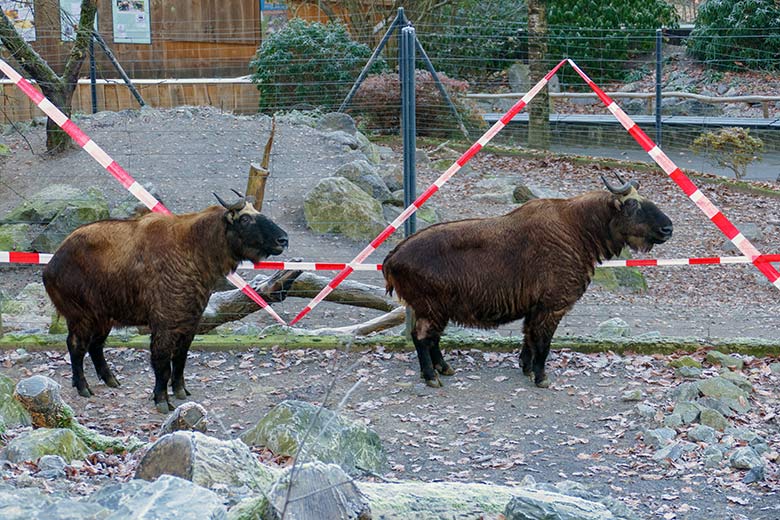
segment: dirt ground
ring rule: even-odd
[[[648,518],[723,519],[780,519],[777,463],[769,463],[765,482],[742,485],[743,471],[704,469],[695,458],[666,467],[650,459],[654,451],[643,444],[640,432],[651,425],[634,412],[636,403],[621,401],[623,391],[640,387],[648,404],[668,408],[667,388],[679,382],[663,357],[555,353],[547,365],[554,383],[550,390],[537,390],[516,368],[517,354],[468,351],[448,353],[457,372],[439,391],[419,385],[415,355],[375,349],[347,354],[330,351],[285,351],[283,343],[275,350],[220,353],[191,352],[185,377],[193,398],[212,414],[212,434],[225,438],[237,436],[284,398],[321,402],[334,371],[346,371],[327,403],[332,407],[358,379],[364,379],[345,407],[344,414],[367,422],[381,436],[391,463],[385,478],[461,481],[520,482],[527,474],[542,482],[576,479],[618,497]],[[102,114],[78,120],[80,126],[141,182],[151,181],[174,212],[194,211],[214,202],[211,193],[244,187],[249,162],[259,161],[271,124],[267,117],[236,117],[206,108]],[[647,292],[613,292],[593,286],[560,325],[558,336],[592,334],[600,321],[619,316],[629,323],[633,333],[701,338],[758,338],[780,342],[780,303],[777,292],[752,265],[646,268]],[[643,257],[668,258],[733,255],[719,231],[662,172],[548,157],[533,159],[482,152],[431,200],[443,220],[505,213],[512,203],[486,199],[476,202],[487,180],[518,180],[567,196],[602,187],[598,174],[620,173],[641,182],[641,191],[669,214],[675,225],[674,238]],[[366,244],[333,235],[315,235],[306,229],[301,202],[306,190],[344,163],[350,154],[306,125],[281,125],[278,129],[264,211],[289,233],[291,248],[281,259],[299,257],[309,261],[350,261]],[[130,433],[152,440],[163,421],[149,399],[153,379],[146,351],[110,349],[107,356],[123,386],[117,389],[106,388],[86,369],[95,398],[82,400],[70,386],[70,369],[63,345],[61,351],[32,353],[29,360],[15,365],[12,352],[5,352],[1,372],[17,379],[32,374],[46,374],[62,384],[65,400],[75,408],[80,422],[108,434]],[[0,216],[51,182],[98,187],[114,205],[128,197],[125,191],[88,156],[78,149],[51,160],[43,154],[43,129],[35,127],[0,137],[13,154],[0,162]],[[773,253],[780,240],[780,197],[713,183],[715,177],[699,176],[694,180],[734,222],[755,224],[761,232],[755,243],[762,252]],[[778,376],[766,374],[770,358],[751,360],[746,371],[758,389],[753,395],[755,412],[736,419],[765,437],[775,451],[780,451]],[[116,461],[92,460],[72,469],[66,482],[47,483],[85,495],[110,479],[131,478],[136,456]],[[304,327],[340,326],[372,318],[376,312],[324,303],[300,323]],[[40,269],[26,266],[0,266],[0,288],[12,297],[27,283],[40,281]],[[308,300],[292,297],[274,307],[286,321],[294,317]],[[429,165],[418,168],[418,185],[423,189],[441,173]],[[428,145],[431,161],[452,158],[444,148]],[[358,273],[350,278],[381,286],[377,273]],[[262,312],[246,320],[261,327],[272,323]],[[389,246],[384,246],[368,260],[380,263]],[[501,332],[517,335],[521,329],[519,322]],[[30,467],[13,469],[18,480]]]
[[[665,466],[650,458],[655,451],[642,442],[642,431],[661,426],[635,412],[637,402],[623,401],[622,393],[639,388],[644,402],[670,413],[669,388],[681,382],[662,356],[590,354],[554,351],[547,365],[554,385],[546,390],[535,388],[517,367],[517,353],[458,351],[446,354],[458,373],[444,381],[444,389],[432,389],[420,384],[416,359],[411,352],[390,352],[379,346],[349,353],[343,351],[289,350],[279,347],[230,352],[191,352],[185,376],[192,398],[209,410],[209,435],[233,439],[252,426],[274,405],[288,398],[321,403],[333,378],[338,380],[325,405],[333,409],[353,385],[358,384],[341,412],[349,418],[362,421],[379,433],[390,460],[386,479],[519,483],[528,474],[538,482],[554,483],[571,478],[622,500],[646,519],[780,519],[780,476],[777,461],[768,463],[765,482],[749,485],[740,483],[746,472],[727,468],[705,469],[695,455]],[[63,399],[74,408],[81,423],[110,435],[134,434],[145,440],[154,440],[164,417],[156,412],[150,399],[153,379],[146,350],[108,349],[107,357],[122,386],[114,390],[97,381],[89,361],[85,369],[95,397],[82,399],[70,385],[70,366],[64,352],[35,352],[21,364],[13,352],[2,354],[1,373],[16,378],[42,373],[61,383]],[[748,427],[765,437],[775,453],[780,447],[780,400],[777,393],[780,374],[772,374],[766,367],[773,359],[749,358],[744,372],[755,386],[751,412],[736,419],[734,425]],[[71,468],[67,481],[50,482],[46,485],[85,495],[109,480],[129,478],[139,456],[130,456],[112,465],[100,460]]]

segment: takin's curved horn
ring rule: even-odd
[[[600,176],[605,185],[610,192],[617,195],[626,195],[630,192],[632,188],[637,189],[639,188],[639,184],[636,180],[631,180],[627,182],[623,182],[623,179],[618,176],[618,180],[619,178],[623,184],[622,186],[615,186],[610,183],[604,176],[600,174]]]
[[[613,173],[618,180],[621,184],[626,184],[626,181],[616,172],[618,171],[613,171]]]
[[[239,192],[236,190],[231,188],[231,192],[232,190],[239,198],[244,199],[244,195]]]
[[[230,207],[223,199],[219,197],[216,192],[213,192],[213,194],[220,204],[221,205],[225,208],[228,209],[230,209]]]

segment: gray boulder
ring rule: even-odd
[[[339,112],[331,112],[323,115],[316,123],[315,128],[324,132],[341,131],[354,136],[357,132],[357,127],[352,117],[345,113]]]
[[[707,408],[702,408],[699,419],[701,424],[708,426],[721,432],[731,425],[728,420],[718,411]]]
[[[10,427],[27,426],[31,425],[31,419],[29,414],[25,408],[13,397],[16,384],[13,380],[4,375],[0,374],[0,417],[6,427]]]
[[[626,337],[630,336],[630,326],[622,318],[612,318],[603,322],[598,325],[597,336],[604,338],[611,338]]]
[[[26,461],[35,461],[46,455],[57,455],[68,461],[83,459],[91,450],[72,430],[60,428],[53,429],[43,428],[23,433],[11,441],[5,449],[3,453],[4,458],[14,463],[18,463]]]
[[[708,444],[713,444],[716,440],[716,432],[714,428],[704,425],[700,424],[690,430],[687,434],[688,439],[695,442],[702,442]]]
[[[143,456],[136,471],[135,478],[152,481],[164,475],[172,475],[192,482],[201,487],[214,490],[234,502],[253,491],[258,492],[265,492],[278,477],[278,470],[262,465],[243,442],[236,440],[225,441],[210,437],[199,432],[186,432],[181,431],[163,436],[154,443]]]
[[[32,243],[30,237],[31,225],[23,223],[17,223],[15,224],[6,224],[0,225],[0,250],[5,251],[30,251],[32,247]]]
[[[378,172],[383,181],[391,192],[395,192],[403,189],[403,166],[395,163],[391,163],[379,167]]]
[[[4,326],[10,331],[47,332],[51,323],[55,310],[46,293],[42,283],[35,282],[27,285],[12,299],[3,302]]]
[[[360,144],[358,140],[354,135],[344,131],[338,130],[329,132],[323,134],[324,137],[342,146],[347,150],[356,150],[360,148]]]
[[[339,233],[356,240],[372,239],[386,227],[381,204],[356,185],[344,177],[328,177],[320,180],[314,188],[305,195],[304,202],[304,214],[308,227],[317,233]]]
[[[744,363],[742,359],[732,355],[728,355],[716,350],[710,350],[706,356],[706,361],[712,364],[718,364],[724,367],[733,368],[740,370],[743,368]]]
[[[68,185],[56,184],[45,188],[31,197],[21,205],[11,210],[4,218],[8,221],[16,221],[40,224],[46,224],[53,220],[62,210],[74,201],[87,198],[86,194],[80,189]]]
[[[752,447],[746,446],[735,449],[729,459],[731,467],[738,469],[751,469],[764,466],[764,461],[756,452]]]
[[[333,175],[345,177],[374,198],[381,202],[385,202],[392,199],[392,195],[384,181],[379,175],[374,167],[365,160],[357,160],[343,165]]]
[[[306,402],[291,400],[287,400],[277,405],[250,430],[242,435],[242,440],[250,446],[265,446],[278,455],[295,456],[302,444],[301,461],[318,460],[322,462],[339,464],[348,474],[359,475],[361,468],[377,473],[384,473],[387,462],[385,451],[377,434],[365,426],[342,417],[331,411]]]
[[[429,203],[426,203],[415,212],[416,220],[416,226],[417,230],[423,229],[433,224],[440,222],[440,218],[435,206]],[[392,204],[383,204],[383,213],[385,220],[389,223],[395,220],[402,212],[405,208]]]
[[[617,518],[606,506],[600,503],[566,495],[547,492],[529,492],[513,497],[507,505],[504,514],[506,520],[608,520]]]
[[[683,424],[689,424],[694,422],[698,419],[700,412],[700,408],[695,403],[687,402],[680,402],[675,405],[673,413],[680,415]]]
[[[67,461],[58,455],[45,455],[39,459],[37,465],[39,470],[37,474],[38,477],[54,479],[59,478],[64,478],[66,475],[64,470],[67,465]]]
[[[101,520],[108,517],[111,512],[98,504],[75,500],[68,497],[61,497],[48,494],[36,488],[17,488],[0,483],[0,517],[4,520]]]
[[[186,402],[176,408],[167,418],[163,424],[160,431],[160,436],[178,431],[198,431],[202,433],[206,432],[208,425],[207,412],[200,404],[193,402]]]
[[[362,133],[358,131],[355,135],[359,144],[359,149],[366,157],[371,164],[378,165],[382,162],[384,153],[385,155],[388,149],[391,157],[393,153],[391,149],[378,146],[374,144]]]
[[[696,383],[683,383],[673,388],[669,391],[669,396],[673,401],[678,402],[692,401],[698,398],[700,394],[698,387]]]
[[[737,400],[742,399],[746,400],[748,396],[747,392],[729,380],[721,376],[718,376],[696,382],[700,392],[705,396],[722,399],[732,399]]]
[[[111,511],[110,520],[155,520],[195,518],[213,520],[222,520],[227,518],[227,511],[220,496],[189,481],[174,476],[164,475],[153,482],[135,480],[125,483],[108,486],[98,491],[89,498],[89,502],[96,504]]]
[[[370,508],[367,501],[350,477],[337,465],[313,462],[303,464],[296,469],[290,484],[291,472],[287,471],[271,488],[267,495],[268,499],[267,508],[263,518],[269,520],[281,520],[283,510],[284,517],[291,520],[350,519],[371,519]]]
[[[32,241],[32,247],[37,251],[53,253],[64,239],[79,226],[100,220],[109,218],[109,211],[108,204],[102,196],[91,191],[92,195],[71,200]]]

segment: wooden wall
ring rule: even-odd
[[[112,0],[99,1],[98,20],[99,31],[129,76],[133,78],[159,78],[224,77],[249,75],[249,64],[261,42],[261,28],[258,0],[150,0],[151,44],[125,44],[113,42]],[[59,0],[34,0],[37,40],[31,44],[57,73],[63,70],[71,45],[60,40]],[[113,78],[119,76],[97,46],[99,77]],[[88,70],[85,66],[82,71],[85,76]]]
[[[212,106],[228,111],[244,114],[256,113],[259,105],[259,92],[254,84],[244,79],[227,79],[225,80],[183,80],[177,81],[139,80],[134,82],[146,104],[152,107],[166,108],[187,105]],[[45,115],[9,80],[2,80],[0,84],[0,123],[4,124],[10,121],[24,121]],[[138,109],[139,105],[127,88],[122,82],[110,82],[100,81],[97,86],[97,105],[99,111],[107,110],[116,111],[127,109]],[[91,113],[91,93],[89,81],[81,80],[74,94],[73,101],[73,113]]]

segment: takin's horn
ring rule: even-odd
[[[224,208],[229,209],[231,208],[225,202],[222,198],[219,197],[216,192],[213,192],[213,194],[220,204],[220,206],[221,204]]]
[[[636,180],[632,180],[625,182],[618,176],[622,183],[623,182],[623,186],[615,186],[610,183],[603,175],[600,175],[601,178],[608,190],[614,194],[623,196],[629,194],[632,188],[637,189],[639,188],[639,184]]]

